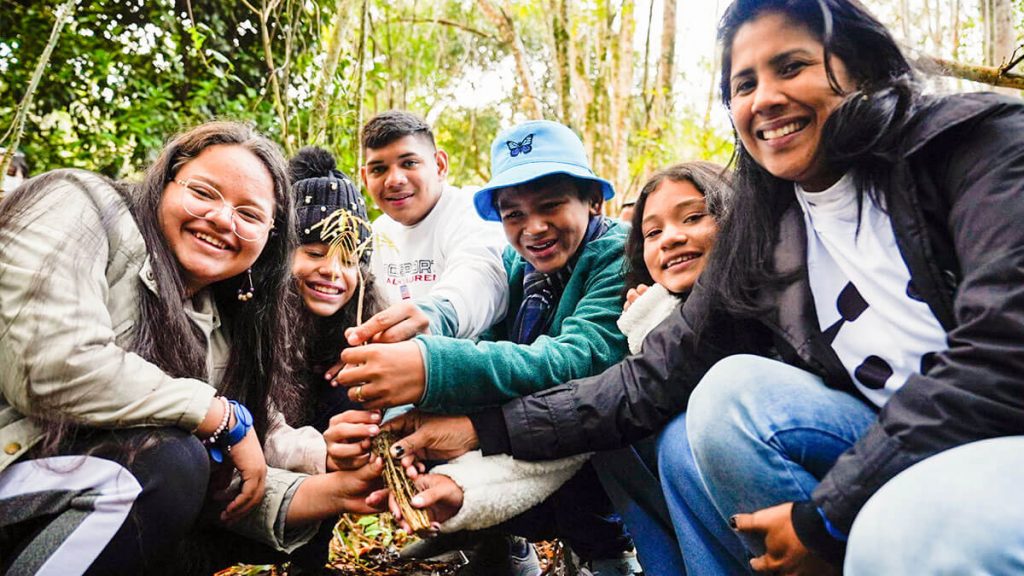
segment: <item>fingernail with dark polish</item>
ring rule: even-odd
[[[729,518],[728,522],[731,529],[736,530],[737,528],[737,523],[736,516],[734,515]]]
[[[394,456],[399,458],[403,456],[405,452],[404,446],[397,444],[392,447],[392,452]]]

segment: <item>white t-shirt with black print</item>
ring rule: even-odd
[[[912,373],[927,372],[935,352],[947,348],[945,332],[929,308],[913,287],[908,269],[898,249],[889,216],[872,201],[866,193],[862,197],[859,229],[857,196],[852,176],[849,172],[841,180],[825,191],[813,193],[796,186],[796,194],[807,224],[808,244],[807,262],[810,285],[820,326],[857,387],[870,400],[881,407]]]
[[[476,213],[471,192],[446,185],[433,209],[416,225],[406,226],[383,214],[374,221],[373,228],[376,238],[370,264],[377,283],[391,304],[406,299],[438,298],[449,301],[457,314],[458,338],[473,338],[500,320],[507,309],[508,284],[501,253],[507,244],[501,223],[485,221]]]

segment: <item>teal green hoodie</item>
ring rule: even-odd
[[[510,247],[506,248],[503,259],[509,282],[509,305],[504,319],[483,333],[478,341],[435,336],[418,336],[425,349],[427,375],[426,389],[419,408],[432,412],[466,412],[492,406],[578,378],[596,374],[621,360],[627,352],[626,339],[615,324],[622,311],[623,271],[625,228],[613,221],[606,234],[585,246],[560,299],[550,330],[530,345],[513,343],[508,338],[522,299],[525,260]]]

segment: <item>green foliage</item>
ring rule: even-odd
[[[97,170],[114,177],[136,177],[172,133],[214,117],[250,121],[291,151],[310,142],[314,106],[337,9],[344,10],[338,68],[326,86],[327,131],[318,142],[334,152],[342,169],[357,178],[359,125],[375,113],[397,107],[421,114],[435,125],[438,143],[451,156],[451,181],[457,185],[482,184],[489,176],[489,142],[500,129],[522,119],[520,84],[512,71],[510,51],[473,0],[207,0],[83,0],[72,22],[66,27],[40,85],[22,144],[35,172],[68,165]],[[575,58],[569,63],[575,77],[569,118],[562,118],[555,60],[553,0],[491,0],[512,18],[528,59],[543,116],[568,122],[586,136],[595,158],[609,158],[611,119],[607,118],[609,50],[615,45],[621,3],[570,2],[567,32]],[[698,157],[727,162],[733,148],[728,124],[709,120],[704,89],[692,91],[693,83],[679,82],[672,96],[676,104],[670,120],[650,127],[650,111],[639,88],[644,64],[640,52],[634,59],[634,91],[629,109],[627,194],[649,173],[669,163]],[[44,2],[4,2],[0,30],[0,129],[10,125],[54,21],[53,8]],[[970,61],[979,42],[978,12],[969,3],[961,5],[958,45],[946,49]],[[917,47],[932,50],[923,25],[924,3],[911,0],[908,16]],[[900,24],[895,4],[872,0],[868,4],[898,31]],[[277,107],[267,52],[274,62],[281,97]],[[367,6],[366,41],[360,54],[360,23],[364,2]],[[263,37],[259,11],[268,3],[274,7],[266,14],[267,38]],[[694,70],[688,54],[676,54],[680,69]],[[1020,30],[1024,0],[1014,0]],[[648,78],[654,78],[656,57],[648,65]],[[697,64],[710,79],[710,63]],[[947,31],[953,19],[943,16],[940,20]]]
[[[185,127],[215,117],[230,117],[253,121],[273,133],[273,126],[261,101],[262,61],[254,56],[254,35],[240,27],[246,16],[231,2],[207,3],[194,25],[181,7],[170,1],[146,2],[115,0],[82,4],[61,38],[37,94],[23,146],[36,171],[68,165],[93,169],[118,178],[139,171],[169,135]],[[0,31],[0,67],[5,71],[0,79],[0,124],[10,123],[53,20],[50,8],[39,3],[6,6],[5,21],[12,23]]]

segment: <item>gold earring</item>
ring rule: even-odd
[[[251,275],[251,268],[246,270],[248,286],[247,288],[243,286],[238,288],[238,300],[242,302],[246,302],[252,299],[254,295],[254,287]]]

